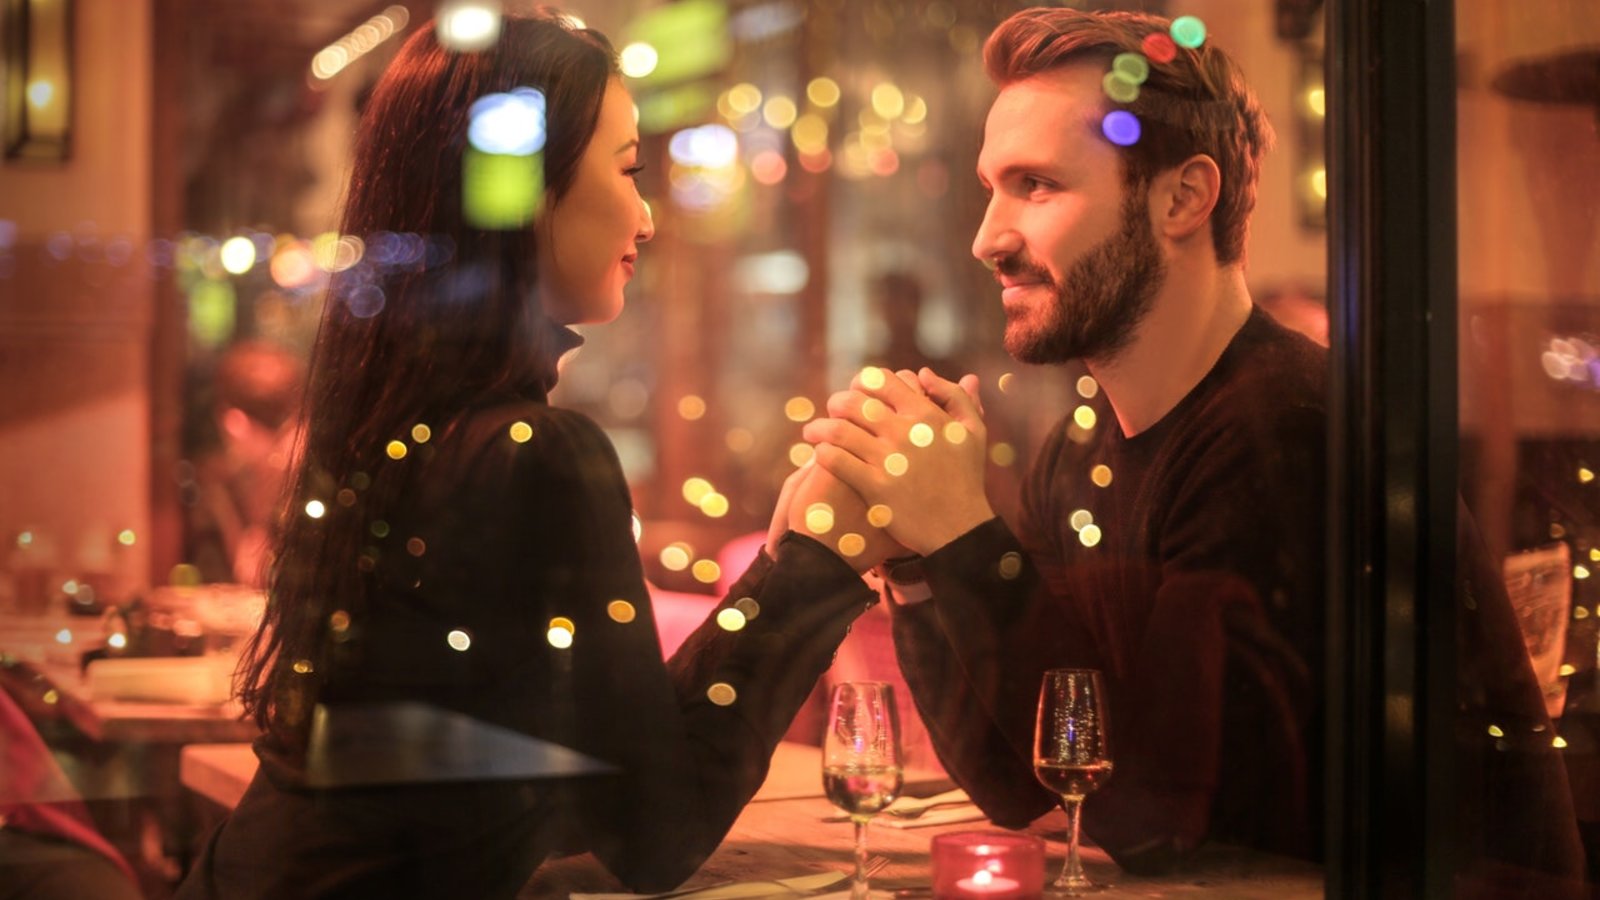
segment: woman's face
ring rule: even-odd
[[[563,197],[541,215],[536,225],[540,295],[546,312],[560,324],[601,323],[613,320],[622,310],[624,285],[632,278],[639,245],[655,234],[650,214],[638,192],[634,179],[638,171],[639,139],[630,95],[617,79],[610,80],[604,96],[596,130],[578,164],[575,179]]]

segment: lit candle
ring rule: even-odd
[[[933,838],[931,847],[933,894],[939,900],[1021,900],[1040,896],[1043,884],[1044,843],[1034,836],[993,832],[964,832],[939,835]]]
[[[1020,883],[1016,880],[995,874],[987,869],[980,869],[970,877],[956,880],[957,897],[981,897],[990,899],[1004,897],[1020,897]]]

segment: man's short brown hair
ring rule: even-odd
[[[1150,62],[1150,73],[1135,102],[1120,105],[1137,115],[1142,129],[1139,141],[1124,149],[1124,183],[1130,188],[1144,188],[1156,175],[1199,153],[1213,158],[1221,172],[1221,192],[1210,218],[1217,262],[1226,266],[1242,259],[1250,214],[1254,207],[1261,158],[1273,141],[1272,129],[1236,63],[1209,40],[1198,49],[1177,48],[1176,58],[1167,63]],[[1016,13],[1002,23],[989,38],[983,52],[989,77],[1001,87],[1082,61],[1103,61],[1109,73],[1112,60],[1120,53],[1143,53],[1142,43],[1148,34],[1169,32],[1170,20],[1149,14],[1125,12],[1092,13],[1062,8],[1033,8]]]

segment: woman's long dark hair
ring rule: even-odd
[[[527,17],[505,17],[497,44],[481,52],[464,53],[441,47],[430,24],[409,39],[374,88],[358,130],[341,232],[366,242],[364,259],[332,278],[312,359],[298,462],[275,538],[265,618],[242,659],[235,683],[247,714],[265,729],[284,735],[303,735],[338,643],[361,613],[378,550],[372,528],[403,485],[384,471],[390,441],[401,440],[417,453],[411,429],[421,422],[438,432],[472,402],[542,382],[552,375],[558,353],[557,331],[537,302],[534,229],[497,231],[474,228],[463,217],[463,167],[471,105],[484,95],[534,87],[546,96],[547,142],[543,150],[546,208],[569,188],[596,125],[607,84],[618,72],[614,50],[599,32],[574,28],[553,11]],[[322,504],[319,518],[306,513],[310,501]]]

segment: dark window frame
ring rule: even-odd
[[[1330,466],[1327,894],[1331,897],[1449,897],[1455,861],[1452,725],[1456,690],[1455,612],[1458,445],[1455,37],[1453,4],[1388,0],[1332,0],[1327,8],[1329,111],[1329,293],[1333,334],[1330,409]]]

